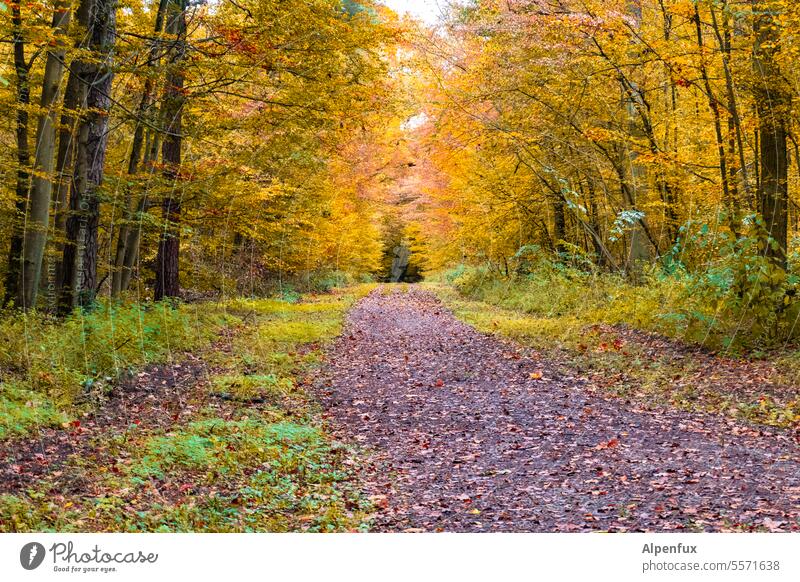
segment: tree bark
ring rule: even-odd
[[[55,288],[59,294],[65,285],[63,264],[64,244],[63,239],[65,235],[67,222],[69,194],[73,183],[73,175],[76,137],[76,123],[75,110],[79,107],[80,91],[80,85],[78,77],[71,69],[65,91],[59,132],[56,171],[58,178],[55,197],[54,210],[54,231],[61,234],[62,239],[56,238],[54,253],[57,259],[54,271],[54,282]]]
[[[563,198],[557,196],[553,198],[554,224],[554,246],[558,254],[564,247],[563,243],[566,241],[566,223],[565,202]]]
[[[171,53],[163,106],[163,118],[165,125],[165,135],[162,146],[162,160],[164,164],[164,178],[176,184],[180,177],[182,133],[182,116],[184,104],[184,64],[186,53],[186,0],[170,0],[168,15],[167,32],[176,37]],[[171,193],[165,197],[162,207],[162,217],[164,221],[164,228],[160,238],[156,262],[156,280],[154,294],[156,300],[179,296],[179,264],[181,201]]]
[[[18,302],[25,309],[35,308],[40,283],[44,252],[47,240],[53,180],[56,130],[56,105],[64,70],[63,62],[65,53],[64,38],[68,31],[70,16],[70,6],[68,0],[56,0],[52,24],[55,34],[55,49],[47,53],[40,103],[41,110],[37,125],[34,170],[27,211],[27,216],[23,248],[22,276]]]
[[[775,57],[778,51],[779,33],[778,25],[767,1],[754,4],[754,28],[755,40],[753,54],[753,62],[755,77],[755,94],[759,125],[758,131],[759,139],[760,177],[758,191],[759,211],[764,221],[768,236],[772,239],[766,247],[766,255],[780,268],[787,270],[788,216],[788,118],[791,101],[790,93],[784,85]]]
[[[68,311],[77,306],[87,306],[94,302],[97,289],[97,264],[99,209],[98,189],[102,183],[107,141],[108,114],[111,103],[110,97],[113,75],[111,64],[116,35],[116,0],[83,0],[80,11],[88,7],[87,13],[78,12],[89,21],[87,27],[90,47],[95,54],[96,59],[75,63],[75,69],[85,97],[83,109],[85,113],[79,125],[75,167],[75,180],[70,201],[70,215],[67,228],[67,241],[64,252],[64,278],[69,284],[64,289],[61,300],[61,312]]]
[[[30,103],[29,69],[30,65],[25,58],[25,43],[22,30],[22,19],[19,3],[11,3],[12,14],[14,65],[16,77],[16,103],[17,107],[16,124],[16,153],[17,161],[14,222],[12,230],[8,260],[8,267],[5,280],[5,289],[4,304],[8,305],[18,300],[19,295],[23,244],[23,231],[22,224],[26,211],[30,175],[29,170],[30,162],[29,139],[29,118],[27,107]]]

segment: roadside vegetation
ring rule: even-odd
[[[550,358],[581,374],[602,392],[652,406],[677,406],[688,410],[716,412],[758,423],[787,428],[800,427],[800,358],[793,346],[794,331],[790,309],[767,325],[759,316],[756,307],[740,301],[738,309],[728,296],[720,305],[716,297],[736,294],[708,276],[694,277],[684,274],[650,273],[637,285],[622,277],[558,264],[542,259],[522,274],[507,277],[479,268],[459,267],[441,275],[431,287],[456,315],[482,331],[508,337],[539,350],[544,358]]]
[[[225,302],[176,305],[156,304],[147,309],[125,311],[119,319],[111,308],[98,309],[83,319],[56,324],[41,323],[28,335],[29,359],[16,361],[15,377],[3,383],[2,449],[4,485],[0,497],[0,531],[343,531],[366,527],[370,505],[355,484],[353,451],[331,439],[324,430],[318,407],[309,392],[312,370],[321,362],[323,345],[339,333],[346,309],[373,287],[364,285],[326,294],[279,299],[238,299]],[[47,345],[72,334],[73,341],[64,343],[60,362],[49,363]],[[113,346],[132,338],[114,353],[90,350],[95,333]],[[46,381],[40,377],[49,371],[54,376]]]

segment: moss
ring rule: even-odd
[[[280,377],[274,374],[260,375],[240,375],[228,375],[212,378],[212,387],[216,392],[230,395],[234,398],[245,399],[263,398],[272,400],[286,396],[291,393],[294,387],[294,381],[288,377]]]

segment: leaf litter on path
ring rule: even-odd
[[[342,438],[357,442],[370,451],[369,483],[376,507],[374,531],[728,531],[744,530],[795,531],[800,529],[800,448],[788,433],[716,416],[670,409],[644,410],[622,400],[593,393],[578,376],[564,374],[562,362],[550,362],[516,344],[480,333],[455,319],[432,294],[412,288],[407,292],[372,292],[349,313],[346,330],[332,348],[318,386],[329,424]]]

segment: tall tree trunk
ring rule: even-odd
[[[743,206],[743,203],[752,204],[753,198],[747,167],[741,123],[738,111],[738,105],[731,68],[732,35],[729,20],[729,14],[727,0],[723,0],[722,7],[722,31],[720,28],[715,8],[711,4],[710,9],[713,26],[718,45],[722,53],[722,61],[725,80],[728,116],[728,145],[730,182],[732,189],[735,185],[737,180],[737,173],[741,171],[741,184],[747,200],[741,201],[733,191],[732,195],[737,201],[737,206]],[[738,159],[736,155],[738,150]]]
[[[41,110],[37,126],[34,170],[28,206],[23,249],[22,275],[19,297],[20,305],[25,309],[35,308],[41,275],[43,259],[47,238],[53,180],[56,128],[56,106],[64,69],[64,38],[68,31],[70,16],[70,6],[68,0],[56,0],[52,24],[56,37],[54,50],[48,51],[44,74],[40,104]]]
[[[131,272],[136,260],[141,234],[141,222],[135,222],[145,208],[144,198],[136,204],[136,212],[132,213],[133,200],[128,188],[125,196],[122,221],[118,233],[111,287],[112,297],[116,297],[128,288],[131,277]],[[149,111],[153,109],[154,83],[152,78],[149,74],[145,80],[142,95],[136,113],[136,122],[128,168],[128,175],[137,174],[142,153],[146,162],[148,158],[147,144],[145,138],[145,125],[143,121],[149,117]],[[162,32],[166,10],[169,0],[160,0],[156,16],[154,29],[156,37]],[[159,58],[160,43],[154,40],[149,52],[148,67],[156,66]]]
[[[562,197],[554,196],[553,199],[554,221],[554,229],[553,233],[554,239],[554,247],[557,253],[563,250],[566,237],[566,223],[565,202]]]
[[[139,220],[134,227],[129,229],[127,235],[127,240],[125,244],[125,253],[122,265],[122,277],[120,283],[120,291],[126,291],[130,286],[130,282],[139,256],[141,241],[142,228],[140,220],[141,214],[147,210],[148,206],[148,200],[147,196],[141,196],[137,206],[136,213],[132,216],[133,220]],[[154,132],[149,131],[145,140],[144,149],[144,156],[142,163],[146,168],[151,168],[158,155],[158,150],[160,146],[160,136]]]
[[[30,103],[29,71],[30,65],[25,58],[25,44],[22,28],[22,19],[19,3],[11,3],[12,14],[14,65],[16,77],[16,103],[17,107],[16,124],[16,137],[17,161],[15,203],[15,213],[8,258],[8,269],[6,274],[4,304],[8,305],[18,300],[19,295],[23,244],[23,230],[22,225],[26,211],[30,175],[29,170],[30,162],[29,139],[29,117],[27,108]]]
[[[602,268],[607,268],[610,263],[610,254],[603,244],[601,236],[602,231],[600,226],[598,209],[597,204],[597,197],[593,182],[590,178],[587,182],[588,197],[589,223],[591,228],[592,240],[595,256],[597,257],[598,265]]]
[[[722,191],[723,202],[728,212],[728,225],[735,237],[738,238],[739,225],[737,204],[732,195],[729,179],[728,162],[728,155],[725,148],[725,142],[722,130],[720,104],[716,97],[711,83],[706,63],[704,36],[702,30],[699,6],[695,3],[694,10],[694,19],[697,43],[700,53],[700,68],[705,90],[713,117],[716,143],[717,147]]]
[[[67,225],[67,241],[64,254],[64,276],[69,285],[65,287],[61,302],[62,313],[78,306],[87,306],[93,302],[97,291],[97,270],[99,207],[98,189],[102,183],[107,141],[108,114],[111,102],[110,98],[113,75],[111,65],[116,34],[116,0],[83,0],[80,11],[88,3],[88,29],[89,46],[95,54],[96,60],[79,62],[74,65],[85,96],[83,109],[85,113],[79,127],[76,154],[74,187],[70,199],[71,214]]]
[[[759,136],[760,178],[758,192],[759,210],[772,241],[767,245],[766,255],[785,271],[787,267],[788,219],[788,146],[787,141],[789,108],[791,104],[790,93],[784,85],[775,57],[778,51],[779,29],[774,15],[770,10],[772,2],[755,2],[754,9],[754,27],[755,41],[753,53],[753,62],[755,77],[755,94],[759,125]]]
[[[165,135],[162,147],[162,160],[164,164],[164,175],[167,180],[178,183],[181,163],[182,127],[182,117],[184,102],[184,64],[186,53],[186,0],[171,0],[168,12],[167,32],[177,37],[170,55],[170,61],[163,107],[163,117],[165,125]],[[166,297],[175,297],[179,295],[179,262],[181,201],[171,193],[165,197],[162,207],[162,217],[164,221],[164,229],[160,238],[156,262],[156,280],[154,294],[156,301]]]
[[[54,205],[54,231],[56,235],[54,242],[54,253],[57,259],[54,271],[54,286],[59,294],[65,285],[63,263],[64,244],[62,239],[65,235],[67,222],[69,194],[73,183],[74,158],[76,138],[76,120],[75,111],[78,107],[81,96],[80,82],[76,73],[71,69],[65,91],[59,132],[56,171],[58,177]]]

